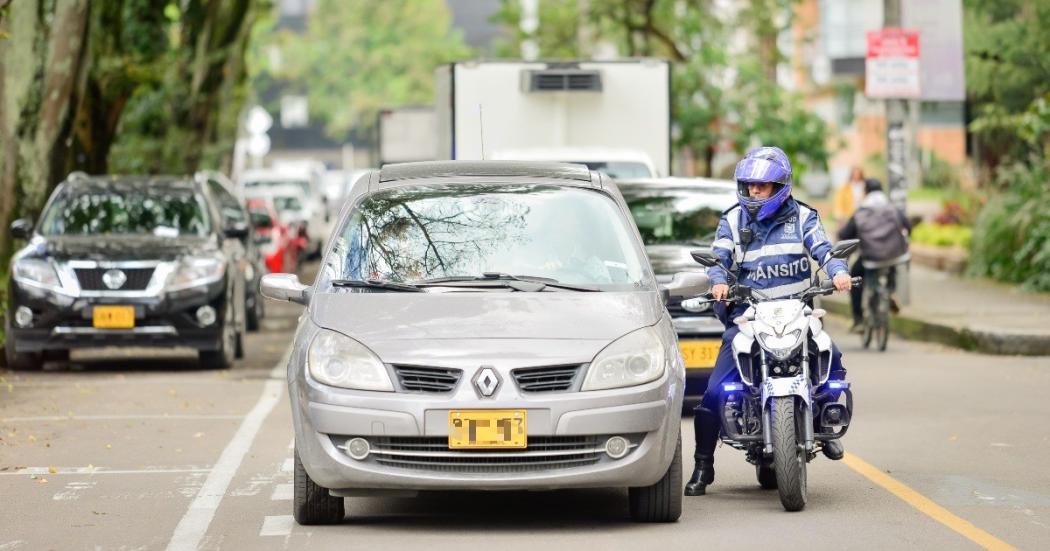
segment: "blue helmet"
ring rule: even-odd
[[[734,177],[738,187],[738,202],[754,219],[763,220],[772,217],[790,196],[792,184],[792,166],[786,154],[778,147],[765,146],[751,149],[736,166]],[[774,192],[768,199],[756,199],[749,196],[748,183],[766,182],[774,184]]]

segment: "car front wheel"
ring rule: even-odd
[[[297,523],[301,525],[326,525],[337,524],[342,521],[345,515],[345,511],[343,498],[332,496],[327,489],[320,486],[311,479],[303,466],[297,450],[294,455],[293,492],[293,514]]]
[[[682,511],[682,478],[681,435],[679,434],[672,462],[662,478],[654,485],[643,487],[631,487],[628,492],[630,516],[635,522],[659,522],[664,523],[678,521]]]

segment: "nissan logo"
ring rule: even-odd
[[[116,290],[121,288],[127,280],[127,276],[122,270],[116,269],[110,269],[103,274],[102,279],[103,284],[110,290]]]

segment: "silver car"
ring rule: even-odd
[[[628,487],[631,517],[639,521],[673,522],[681,513],[681,457],[680,414],[686,373],[665,303],[669,295],[696,295],[708,289],[706,274],[682,274],[658,289],[636,228],[618,190],[604,177],[577,164],[448,161],[389,165],[356,183],[342,211],[313,287],[304,286],[293,274],[269,274],[262,281],[265,296],[306,304],[288,362],[288,380],[295,427],[294,516],[300,524],[338,523],[344,516],[344,497],[371,495],[412,495],[421,490],[542,490],[562,488]]]

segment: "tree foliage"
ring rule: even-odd
[[[279,48],[281,63],[260,75],[260,79],[276,78],[284,82],[286,92],[303,94],[308,98],[311,115],[323,120],[327,135],[335,139],[344,140],[351,130],[372,129],[381,108],[431,103],[433,99],[433,70],[440,64],[469,57],[470,53],[459,32],[451,29],[451,15],[443,0],[356,0],[350,3],[339,0],[320,0],[315,6],[304,35],[287,32],[277,33],[268,39]]]

